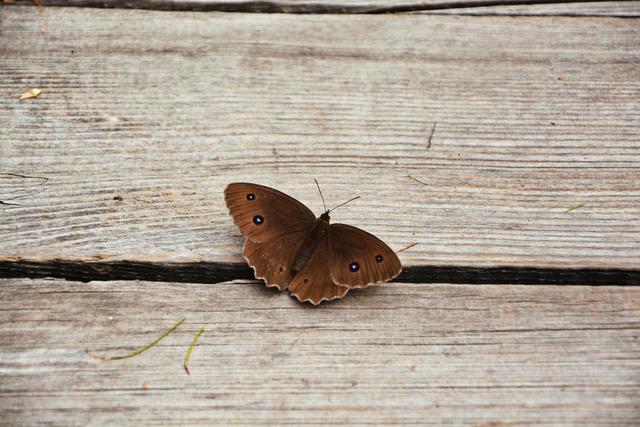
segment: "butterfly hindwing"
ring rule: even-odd
[[[303,204],[291,197],[277,190],[257,184],[243,183],[231,183],[225,190],[225,200],[230,213],[236,225],[245,236],[250,240],[257,243],[273,240],[276,236],[305,231],[311,231],[315,223],[315,215]]]
[[[267,241],[258,243],[246,239],[243,248],[243,254],[248,263],[254,270],[256,279],[263,279],[266,283],[268,287],[276,287],[280,290],[287,289],[293,277],[292,265],[296,256],[299,252],[308,234],[305,230],[300,232],[284,234]]]
[[[397,256],[384,242],[372,235],[360,229],[344,224],[331,224],[329,228],[329,240],[331,259],[329,265],[331,278],[336,285],[352,288],[362,288],[374,284],[386,282],[398,276],[403,268]]]
[[[329,252],[329,242],[325,235],[317,244],[311,253],[309,260],[300,271],[295,274],[289,286],[289,291],[301,302],[308,301],[315,305],[319,304],[323,301],[327,301],[343,297],[350,290],[346,287],[338,286],[332,281],[328,266],[331,256]]]

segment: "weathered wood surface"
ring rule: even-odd
[[[95,7],[106,8],[124,8],[184,11],[214,11],[256,13],[265,12],[276,13],[382,13],[425,12],[483,15],[558,15],[581,16],[640,16],[639,1],[598,1],[576,2],[551,2],[547,0],[536,1],[532,0],[495,1],[489,0],[428,0],[424,1],[376,0],[325,0],[311,1],[305,0],[267,1],[225,0],[47,0],[42,2],[48,6]],[[33,0],[4,0],[7,4],[26,5],[34,5]]]
[[[223,283],[73,282],[0,278],[0,425],[314,424],[635,425],[640,417],[640,286],[565,286],[584,282],[639,284],[640,246],[640,30],[639,19],[434,16],[438,13],[476,14],[638,16],[638,2],[477,7],[488,2],[317,1],[264,2],[51,0],[44,9],[25,6],[0,7],[0,202],[0,275],[51,275],[86,280],[119,277]],[[403,279],[487,283],[488,279],[512,277],[518,283],[562,282],[560,286],[388,284],[349,294],[346,299],[312,309],[254,281],[223,282],[249,276],[240,256],[241,240],[223,205],[222,190],[229,181],[248,180],[276,186],[321,210],[313,179],[318,178],[332,204],[361,193],[363,200],[338,209],[333,218],[371,230],[396,248],[418,241],[419,245],[399,255],[408,267]],[[142,8],[320,13],[434,10],[402,16],[302,16],[50,8],[54,1],[61,5]],[[85,347],[117,354],[150,342],[185,314],[187,322],[159,345],[133,360],[105,362],[87,357]],[[192,376],[186,376],[180,363],[199,325],[207,328],[192,356]],[[17,97],[32,86],[44,90],[39,98],[20,102]],[[430,148],[425,146],[434,121],[438,124]]]
[[[334,219],[368,229],[397,249],[415,241],[420,244],[400,255],[405,266],[490,266],[637,269],[640,261],[640,159],[639,80],[640,26],[636,19],[407,16],[321,16],[196,13],[165,14],[161,12],[14,6],[1,8],[0,85],[0,172],[45,177],[49,180],[0,175],[0,199],[20,206],[0,206],[1,260],[121,260],[165,262],[241,262],[239,236],[223,204],[222,190],[229,181],[244,180],[276,186],[319,211],[321,204],[312,178],[318,178],[331,205],[358,194],[364,198],[335,212]],[[17,97],[32,86],[44,90],[38,98],[20,102]],[[425,146],[434,121],[438,123],[430,149]]]
[[[130,282],[83,283],[0,279],[0,405],[3,425],[199,424],[291,425],[416,425],[462,423],[473,425],[636,425],[640,415],[640,287],[494,286],[389,284],[350,293],[346,299],[308,310],[286,295],[253,282],[230,282],[212,285]],[[187,321],[157,346],[130,360],[106,362],[87,357],[84,349],[105,350],[100,354],[119,354],[152,341],[186,314]],[[191,377],[184,373],[181,362],[195,332],[203,324],[206,329],[191,357]]]

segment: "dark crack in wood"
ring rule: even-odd
[[[87,282],[91,281],[136,280],[167,282],[206,283],[216,283],[242,279],[253,279],[253,272],[246,264],[206,262],[184,264],[178,263],[150,263],[123,261],[99,262],[89,262],[62,260],[40,262],[22,261],[0,261],[0,277],[7,278],[60,278],[69,280]],[[631,269],[563,268],[489,267],[445,266],[410,266],[404,268],[403,273],[394,281],[409,283],[493,284],[546,285],[581,285],[594,286],[603,285],[640,286],[640,270]]]

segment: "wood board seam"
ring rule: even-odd
[[[43,278],[47,277],[86,282],[93,281],[138,280],[165,282],[204,283],[218,283],[236,280],[254,279],[252,270],[244,263],[205,262],[175,263],[120,261],[108,261],[98,262],[79,260],[66,260],[54,259],[42,261],[16,260],[0,260],[0,278]],[[553,268],[504,266],[488,267],[454,266],[422,266],[406,266],[401,274],[393,282],[414,283],[486,284],[531,285],[600,286],[640,286],[640,269],[578,268]]]

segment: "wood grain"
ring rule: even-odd
[[[388,425],[463,424],[488,426],[503,425],[635,425],[640,415],[640,288],[603,287],[430,285],[394,283],[352,292],[343,300],[313,309],[251,280],[212,285],[133,282],[104,282],[82,283],[19,279],[0,281],[0,412],[7,425],[201,424],[236,425]],[[121,354],[152,341],[185,315],[188,320],[164,341],[134,359],[106,362],[86,356],[85,347],[107,354]],[[181,363],[192,337],[202,324],[206,329],[191,357],[191,376],[186,376]]]
[[[21,206],[0,206],[0,259],[162,262],[240,262],[241,239],[225,209],[221,190],[232,180],[252,181],[279,188],[319,212],[321,204],[312,178],[318,178],[330,205],[360,194],[364,199],[336,211],[332,219],[366,229],[398,249],[416,241],[418,245],[400,255],[407,266],[436,266],[637,269],[640,261],[640,109],[639,25],[635,19],[425,16],[307,16],[244,14],[211,14],[57,8],[13,7],[2,8],[0,51],[0,172],[47,177],[48,182],[0,175],[0,200],[17,202]],[[32,87],[43,89],[39,98],[18,102],[18,95]],[[429,151],[425,145],[434,122],[438,123]],[[579,203],[583,208],[565,212]]]

